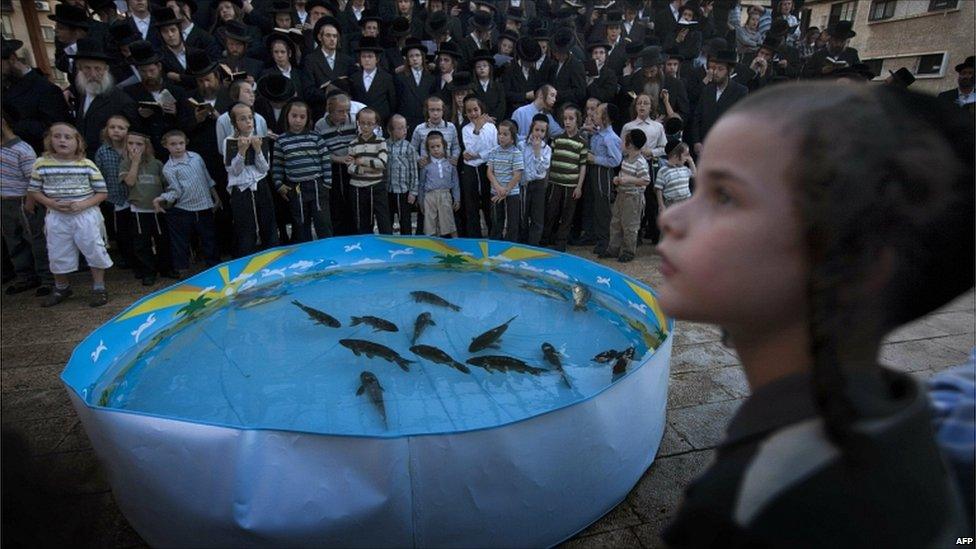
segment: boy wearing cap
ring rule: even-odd
[[[638,232],[645,203],[644,190],[650,183],[650,171],[646,160],[641,153],[647,139],[642,130],[634,129],[624,135],[624,156],[620,168],[620,172],[612,181],[616,191],[616,197],[613,203],[610,227],[610,239],[606,251],[598,256],[604,258],[618,255],[618,262],[630,262],[635,258]]]
[[[364,36],[360,40],[356,51],[361,69],[351,78],[352,86],[352,98],[369,106],[376,111],[380,118],[376,123],[381,126],[397,108],[397,94],[392,76],[384,70],[378,67],[379,57],[383,50],[377,38]]]
[[[537,41],[527,37],[521,37],[516,43],[516,60],[507,67],[505,73],[505,86],[507,109],[509,113],[533,100],[535,91],[544,83],[547,75],[540,73],[534,65],[542,58],[542,50]]]

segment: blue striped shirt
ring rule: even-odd
[[[406,139],[397,141],[388,140],[388,191],[394,193],[410,193],[417,196],[418,175],[417,162],[417,153]]]
[[[84,158],[77,160],[64,161],[45,155],[35,161],[28,190],[32,192],[41,192],[50,198],[57,200],[81,201],[91,197],[96,193],[107,193],[104,179],[95,164],[90,159]]]
[[[330,189],[332,181],[332,173],[329,149],[325,141],[320,135],[313,133],[284,133],[275,141],[273,158],[272,175],[274,186],[277,189],[286,184],[293,186],[297,183],[314,181],[321,178],[325,187]]]
[[[187,151],[184,157],[178,160],[171,157],[163,167],[163,175],[169,187],[160,196],[165,202],[186,211],[201,211],[213,208],[214,204],[210,190],[215,184],[207,169],[201,156],[195,152]]]
[[[95,154],[94,161],[104,177],[108,194],[107,200],[118,208],[124,207],[128,207],[128,188],[120,178],[119,167],[122,160],[122,155],[109,144],[102,144]]]
[[[516,171],[522,171],[524,167],[523,151],[515,145],[503,148],[499,146],[494,149],[489,153],[487,161],[499,185],[506,186],[511,182]],[[508,194],[514,196],[519,194],[519,190],[520,185],[516,185],[510,190]],[[491,194],[495,194],[494,187]]]

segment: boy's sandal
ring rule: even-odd
[[[91,307],[99,307],[107,304],[108,300],[107,291],[104,289],[97,290],[92,290],[92,298],[88,305]]]
[[[43,307],[51,307],[60,304],[71,296],[74,292],[69,288],[61,289],[55,288],[47,297],[41,305]]]

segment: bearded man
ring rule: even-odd
[[[44,74],[26,64],[22,58],[18,57],[17,52],[23,45],[22,41],[1,39],[0,48],[0,72],[3,89],[2,98],[2,107],[14,133],[31,146],[38,155],[43,151],[43,135],[53,122],[71,121],[68,106],[60,89],[49,81]]]
[[[110,56],[105,53],[99,40],[87,39],[79,40],[77,52],[71,55],[76,70],[75,83],[76,96],[74,101],[75,125],[85,140],[89,159],[93,157],[101,142],[101,131],[111,116],[121,114],[134,123],[137,119],[136,104],[134,100],[117,87],[109,69]]]

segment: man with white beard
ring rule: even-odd
[[[114,79],[109,70],[110,56],[105,53],[100,41],[86,38],[78,41],[76,53],[70,55],[76,68],[74,105],[75,117],[75,125],[85,140],[89,159],[93,157],[101,142],[101,131],[110,117],[120,113],[132,121],[136,121],[138,116],[135,101],[115,85]]]

